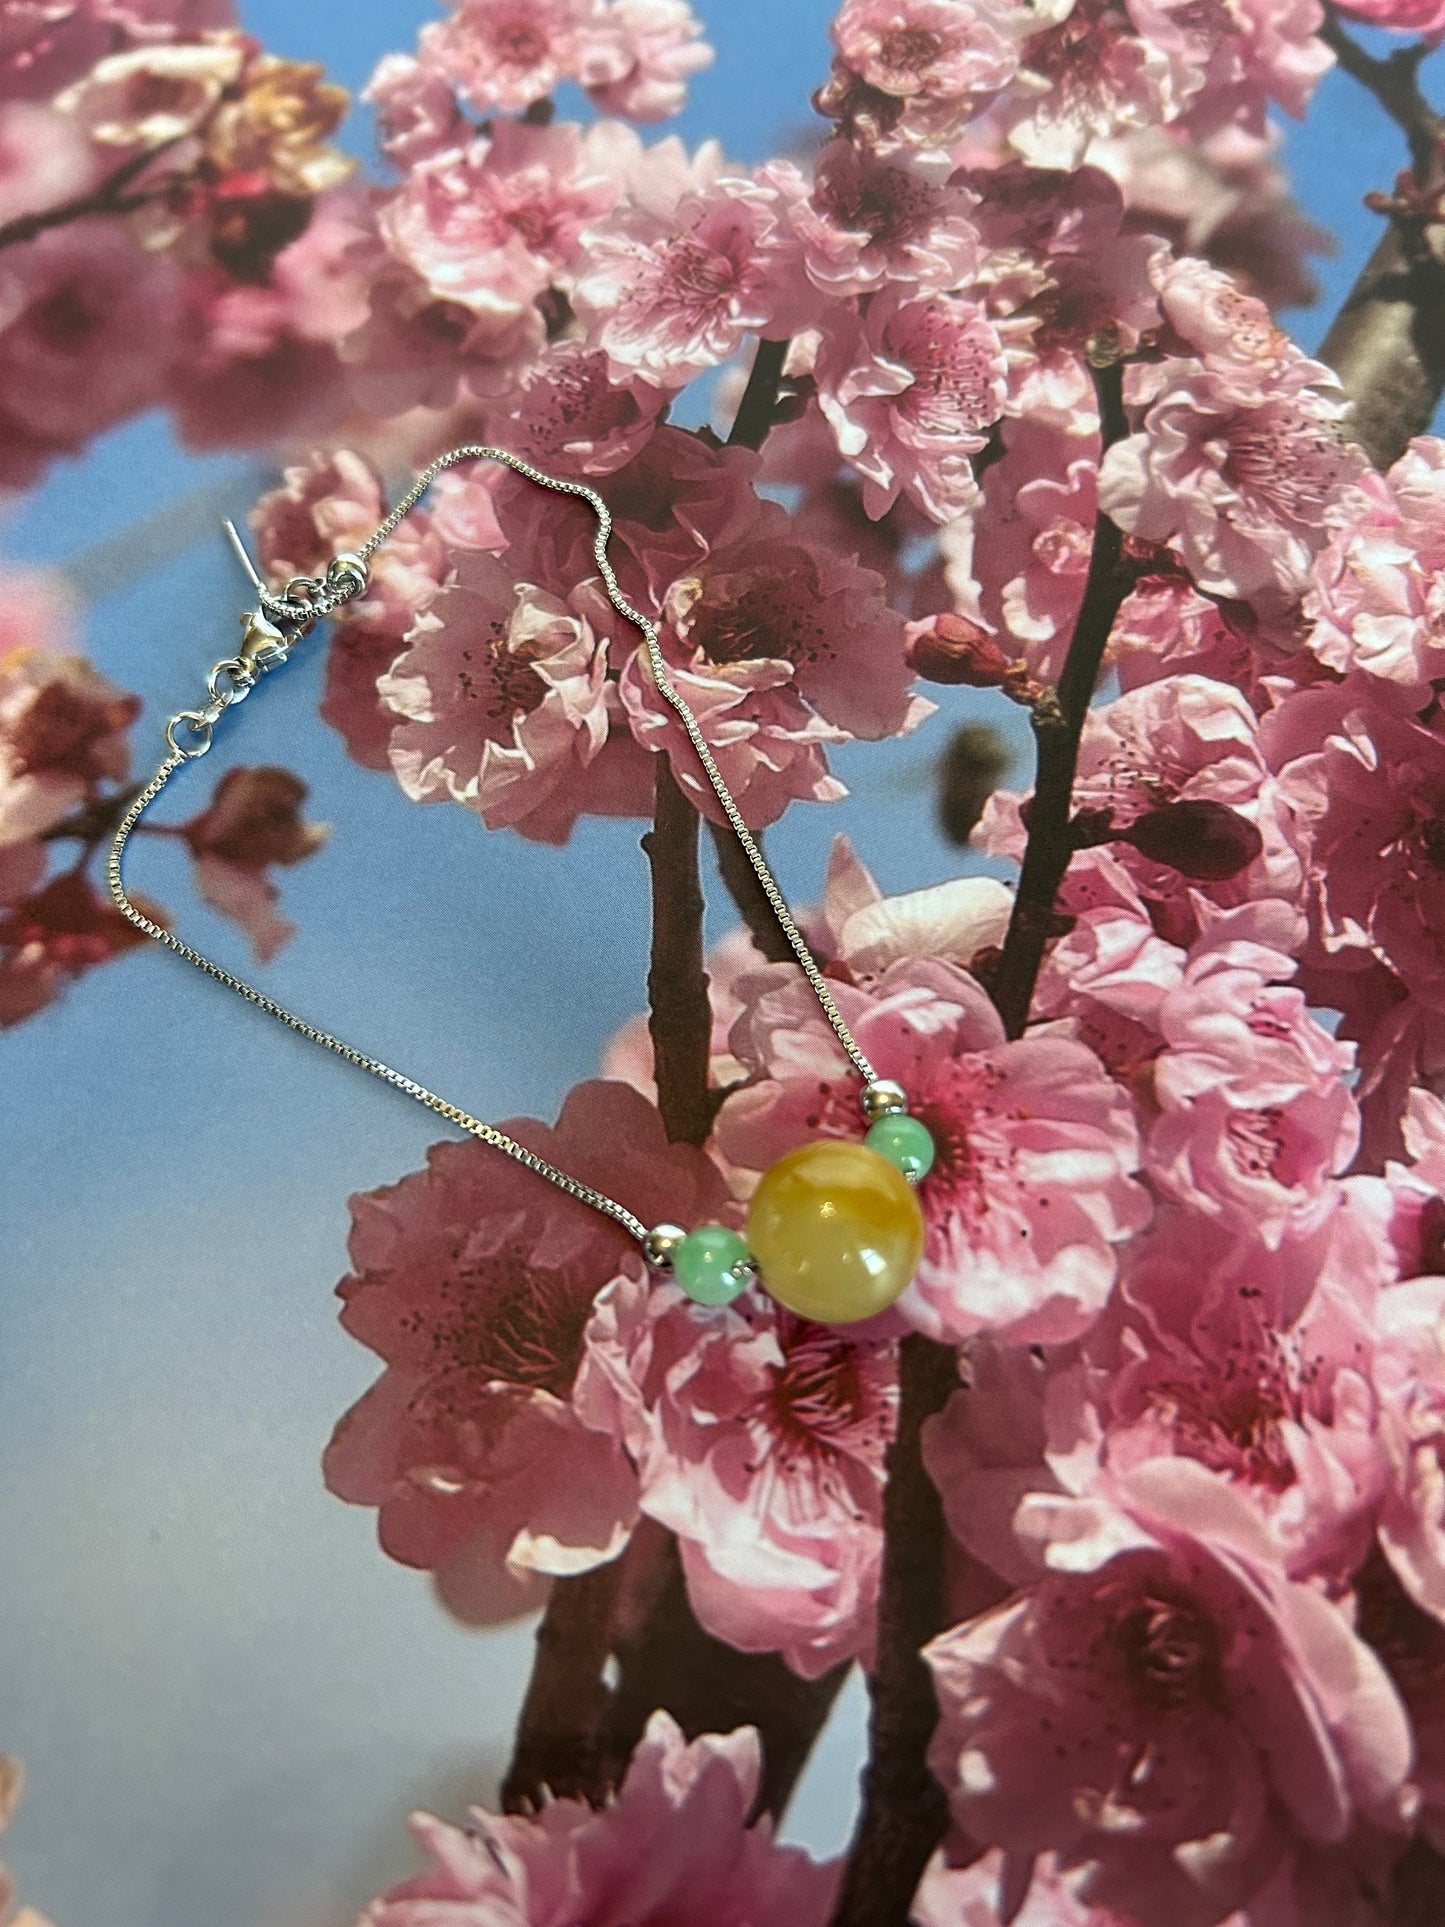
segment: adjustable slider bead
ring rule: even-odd
[[[883,1114],[871,1125],[864,1139],[866,1146],[897,1167],[910,1182],[917,1183],[932,1169],[936,1153],[934,1141],[926,1126],[906,1112]]]
[[[870,1124],[883,1116],[908,1112],[908,1096],[900,1083],[890,1079],[876,1079],[863,1088],[860,1101],[864,1120]]]
[[[755,1281],[755,1269],[747,1243],[739,1233],[726,1227],[714,1224],[701,1226],[684,1238],[673,1254],[673,1278],[684,1293],[696,1303],[712,1306],[729,1304]]]

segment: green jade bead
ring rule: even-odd
[[[729,1304],[754,1281],[748,1245],[737,1231],[714,1224],[701,1226],[687,1235],[673,1253],[673,1275],[676,1282],[689,1298],[700,1304],[713,1306]]]
[[[932,1168],[936,1154],[934,1140],[925,1125],[910,1115],[901,1112],[886,1114],[877,1119],[867,1131],[864,1142],[871,1149],[894,1165],[912,1182],[919,1182]]]

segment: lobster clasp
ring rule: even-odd
[[[243,634],[238,654],[240,659],[260,672],[285,661],[290,651],[291,638],[260,609],[243,613],[241,619]]]

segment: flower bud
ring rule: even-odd
[[[909,626],[908,663],[920,677],[939,684],[996,687],[1004,682],[1012,662],[996,640],[974,621],[950,612],[943,612],[925,621]]]
[[[1166,864],[1191,880],[1214,882],[1228,880],[1247,868],[1261,853],[1264,841],[1257,827],[1229,807],[1208,799],[1184,799],[1152,809],[1116,835],[1150,860]]]

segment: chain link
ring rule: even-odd
[[[649,1229],[620,1203],[556,1167],[520,1143],[388,1065],[318,1028],[191,947],[138,908],[124,889],[123,856],[132,830],[177,769],[209,752],[216,723],[231,705],[244,699],[263,674],[286,661],[297,639],[367,586],[367,560],[393,532],[439,474],[462,462],[494,461],[551,490],[585,500],[598,519],[593,554],[613,607],[642,633],[650,671],[658,691],[677,714],[724,813],[825,1016],[854,1068],[869,1086],[877,1080],[874,1068],[857,1044],[715,760],[693,712],[671,680],[656,626],[624,598],[607,553],[613,518],[603,499],[586,484],[550,476],[505,450],[475,443],[454,449],[429,464],[360,548],[333,558],[323,579],[293,577],[280,596],[263,591],[261,611],[248,617],[241,652],[216,664],[208,676],[206,702],[172,717],[165,728],[170,752],[119,821],[108,856],[107,879],[112,901],[133,926],[287,1027],[392,1086],[622,1226],[637,1241],[645,1245]]]

